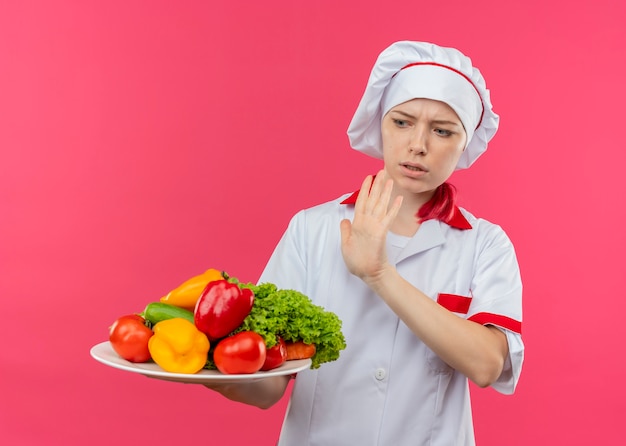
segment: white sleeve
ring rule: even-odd
[[[302,240],[302,235],[305,231],[304,226],[305,222],[304,215],[304,211],[300,211],[291,220],[287,228],[273,252],[266,266],[259,279],[258,283],[274,283],[279,289],[290,289],[302,292],[306,285],[306,258],[305,245]]]
[[[490,225],[479,239],[474,275],[472,282],[472,301],[468,314],[468,319],[484,325],[493,325],[498,327],[506,334],[509,350],[509,354],[502,373],[498,379],[492,386],[497,391],[504,394],[512,394],[517,386],[521,372],[524,356],[524,346],[521,336],[522,314],[522,285],[520,272],[514,248],[509,238],[499,226]]]
[[[520,334],[507,330],[503,330],[506,335],[509,348],[509,353],[502,372],[499,378],[490,386],[502,394],[513,394],[519,380],[521,372],[524,356],[524,345]]]

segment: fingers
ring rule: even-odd
[[[387,214],[391,196],[393,188],[393,180],[387,178],[387,177],[384,173],[380,179],[380,183],[376,186],[380,191],[379,198],[374,210],[377,214],[382,215]]]
[[[393,213],[391,220],[397,215],[400,203],[395,203],[391,209],[388,209],[393,189],[393,181],[388,178],[384,170],[380,170],[374,179],[371,175],[366,177],[362,184],[355,206],[355,213],[372,215],[381,218],[388,219],[388,210]],[[397,205],[398,209],[393,209]]]
[[[366,204],[368,200],[370,191],[372,186],[373,177],[369,174],[364,180],[361,186],[355,205],[355,212],[365,212]]]
[[[383,222],[386,227],[390,227],[392,222],[396,217],[400,209],[402,204],[403,198],[402,196],[397,196],[394,200],[394,201],[387,214],[385,217]]]
[[[371,213],[375,215],[380,215],[381,211],[386,211],[387,204],[384,199],[385,186],[385,173],[381,169],[378,173],[374,179],[372,186],[369,193],[369,199],[367,203],[366,210]]]
[[[341,221],[340,226],[342,255],[349,271],[359,277],[366,277],[375,276],[377,272],[382,270],[387,263],[385,244],[386,235],[398,213],[402,200],[400,196],[391,201],[393,190],[393,181],[381,170],[374,179],[371,175],[365,178],[356,201],[353,220],[346,219]]]

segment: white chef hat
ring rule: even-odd
[[[382,147],[381,122],[383,117],[392,107],[415,98],[423,98],[436,100],[446,103],[456,112],[464,127],[467,135],[466,147],[457,164],[457,169],[468,168],[487,148],[488,143],[498,128],[499,116],[493,112],[489,93],[484,79],[478,69],[472,66],[471,60],[459,51],[453,48],[441,47],[431,43],[422,42],[400,41],[391,45],[380,54],[373,68],[361,101],[348,128],[348,135],[352,148],[373,157],[383,159]]]

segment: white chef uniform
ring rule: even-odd
[[[299,212],[294,216],[258,282],[273,282],[280,288],[298,290],[340,318],[347,345],[338,360],[298,374],[279,440],[280,446],[469,446],[475,443],[467,378],[447,365],[410,331],[394,312],[358,278],[347,271],[341,252],[340,221],[345,218],[353,220],[355,194]],[[503,372],[492,387],[503,394],[513,393],[520,375],[524,348],[521,338],[522,304],[522,287],[516,255],[509,239],[500,227],[456,208],[456,213],[446,221],[430,220],[423,222],[414,236],[410,238],[387,234],[388,257],[402,276],[420,290],[460,317],[499,327],[506,335],[510,351]],[[348,129],[351,148],[371,156],[383,159],[380,120],[391,107],[413,98],[426,98],[447,103],[458,114],[467,136],[465,148],[456,169],[467,168],[485,151],[498,126],[499,116],[492,110],[489,91],[481,74],[460,51],[424,42],[401,41],[393,44],[380,54],[372,71],[363,96]]]
[[[385,303],[358,278],[349,273],[342,259],[339,224],[344,217],[352,220],[354,195],[342,204],[349,195],[295,214],[258,282],[273,282],[280,288],[298,290],[340,318],[347,345],[337,361],[323,364],[319,369],[300,372],[296,380],[279,441],[280,446],[353,446],[474,445],[474,436],[467,378],[447,365],[416,337]],[[518,381],[523,359],[523,345],[520,334],[522,316],[521,300],[522,288],[518,264],[512,244],[500,227],[458,209],[456,216],[449,224],[436,220],[425,221],[412,238],[388,235],[388,255],[402,276],[423,292],[463,318],[498,326],[506,333],[510,352],[503,373],[492,387],[503,393],[512,393]]]

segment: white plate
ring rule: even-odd
[[[125,360],[118,355],[113,349],[110,342],[106,341],[93,346],[90,351],[91,356],[98,361],[108,366],[127,371],[141,374],[150,377],[172,381],[181,382],[203,384],[212,384],[227,383],[247,381],[253,381],[269,377],[294,374],[310,367],[312,359],[294,360],[288,361],[279,367],[268,371],[262,371],[252,374],[223,374],[216,370],[202,370],[195,374],[186,374],[166,372],[154,362],[140,363],[133,363]]]

